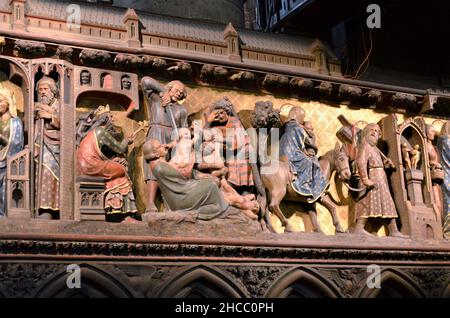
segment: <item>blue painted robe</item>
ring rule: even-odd
[[[7,208],[6,187],[7,179],[6,181],[7,171],[7,158],[16,154],[22,150],[24,146],[24,138],[22,121],[17,117],[13,117],[10,119],[10,132],[9,141],[7,145],[3,147],[0,151],[0,217],[5,216]]]
[[[309,157],[304,153],[305,147],[305,140],[307,136],[307,132],[299,125],[295,121],[291,120],[285,124],[285,131],[281,138],[280,145],[280,152],[281,156],[286,156],[296,172],[296,178],[292,185],[295,191],[301,195],[307,197],[310,202],[315,202],[328,187],[328,182],[321,170],[317,157]]]
[[[444,207],[443,215],[444,221],[445,219],[444,231],[447,229],[450,233],[450,138],[449,134],[439,138],[438,146],[440,151],[441,157],[441,162],[443,167],[444,173],[444,181],[441,186],[443,194],[443,209]]]

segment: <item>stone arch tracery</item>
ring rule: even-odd
[[[69,289],[67,286],[67,279],[71,273],[61,272],[53,277],[42,285],[34,296],[38,298],[126,298],[133,297],[133,293],[127,288],[125,284],[120,281],[109,273],[97,267],[89,265],[80,265],[81,271],[81,289]]]
[[[272,298],[332,298],[343,297],[334,284],[314,270],[301,267],[298,267],[290,270],[281,276],[271,285],[266,293],[265,297]]]
[[[381,272],[381,289],[374,288],[370,288],[365,286],[358,296],[364,298],[421,298],[425,297],[425,294],[417,284],[405,274],[399,271],[392,269],[386,269]]]
[[[238,287],[226,274],[215,268],[203,265],[198,266],[194,266],[179,274],[172,278],[168,283],[163,286],[157,294],[156,297],[170,298],[239,298],[246,297],[245,292]]]

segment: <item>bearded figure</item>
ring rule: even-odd
[[[81,141],[76,154],[77,158],[77,167],[78,175],[83,175],[101,177],[105,179],[105,211],[107,221],[124,222],[137,222],[134,218],[137,212],[132,186],[132,182],[128,174],[128,163],[125,157],[128,149],[128,145],[133,142],[133,138],[124,138],[122,132],[114,124],[113,116],[110,112],[108,107],[103,108],[99,107],[91,127]]]
[[[58,89],[55,81],[49,77],[43,77],[37,84],[37,95],[38,100],[35,104],[35,138],[34,142],[35,150],[34,152],[36,180],[36,198],[35,205],[38,218],[54,219],[58,217],[60,192],[59,189],[60,165],[60,103],[58,99]]]
[[[381,135],[380,127],[376,124],[369,124],[364,129],[362,133],[362,139],[358,149],[358,153],[356,161],[360,177],[360,187],[365,187],[366,192],[359,201],[356,202],[356,225],[354,231],[357,234],[370,234],[364,230],[368,219],[380,218],[389,221],[389,235],[397,237],[405,237],[397,228],[396,220],[398,216],[394,202],[390,193],[388,181],[384,168],[394,167],[392,161],[382,156],[381,151],[376,147]]]
[[[163,144],[167,144],[178,138],[178,128],[188,128],[187,118],[188,114],[186,108],[182,105],[182,101],[186,98],[187,94],[185,85],[178,80],[172,81],[163,87],[159,82],[148,76],[144,76],[141,81],[141,86],[146,100],[149,125],[150,127],[146,137],[146,141],[152,140],[156,140]],[[147,202],[146,213],[157,211],[155,200],[158,189],[158,183],[148,163],[144,161],[144,168],[145,180],[147,187]],[[168,161],[170,156],[167,153]]]

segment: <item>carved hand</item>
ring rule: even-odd
[[[49,106],[44,104],[38,103],[37,102],[35,107],[37,112],[38,111],[42,111],[51,112],[49,113],[53,112],[53,109]]]
[[[206,121],[210,123],[214,122],[217,118],[216,119],[217,115],[217,112],[215,111],[213,111],[209,113],[206,117]]]
[[[384,162],[384,166],[386,169],[391,168],[395,168],[395,166],[392,161],[391,159],[385,159]]]
[[[45,110],[41,110],[37,112],[37,117],[39,118],[48,119],[52,119],[52,113],[54,112],[43,111]]]
[[[116,157],[112,159],[113,161],[118,163],[126,167],[128,166],[128,163],[126,159],[124,159],[126,158]]]
[[[171,101],[171,98],[169,94],[168,93],[164,93],[161,95],[162,105],[163,107],[167,106]]]
[[[38,103],[36,103],[35,108],[36,114],[36,118],[38,119],[42,118],[47,119],[52,119],[52,115],[54,111],[50,106],[44,104]]]

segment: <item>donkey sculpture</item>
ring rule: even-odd
[[[289,201],[302,202],[305,206],[311,218],[312,224],[315,232],[324,233],[320,226],[317,218],[316,203],[321,204],[329,210],[337,233],[341,233],[345,232],[339,221],[336,211],[336,207],[327,190],[315,203],[309,203],[306,197],[302,196],[295,191],[291,185],[295,177],[288,161],[278,160],[278,162],[273,161],[277,159],[272,159],[261,166],[261,178],[268,194],[269,202],[268,208],[272,212],[280,219],[281,223],[285,228],[285,232],[294,232],[293,227],[285,217],[280,208],[280,204],[283,199]],[[344,146],[343,148],[338,141],[335,148],[329,151],[319,158],[319,163],[322,171],[329,181],[334,171],[336,171],[338,178],[344,181],[348,181],[351,176],[351,172],[349,162],[349,158]],[[266,210],[266,221],[269,225],[271,223]],[[274,171],[272,164],[278,164],[276,171]]]

